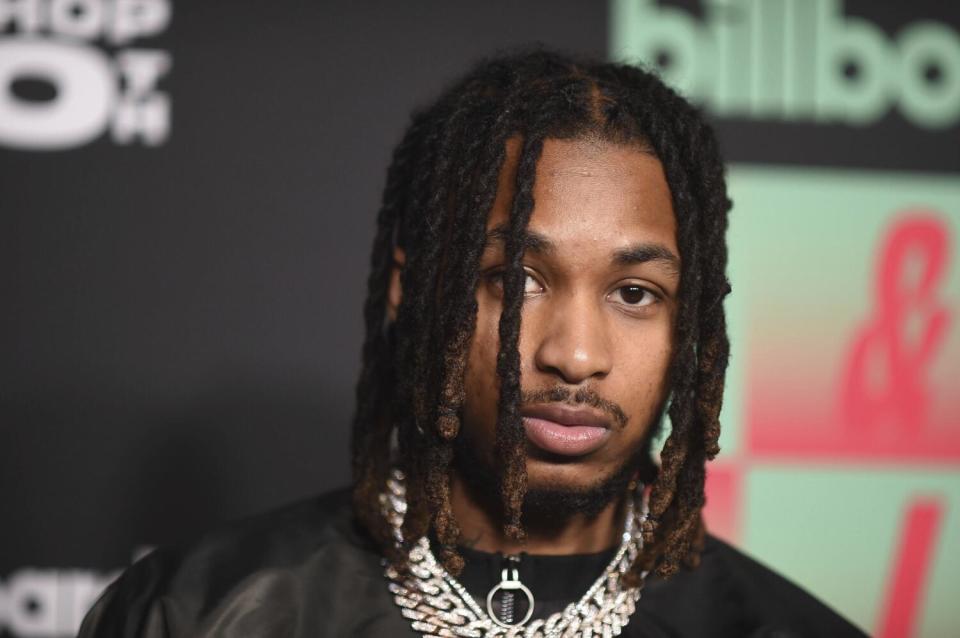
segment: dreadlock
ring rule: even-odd
[[[596,62],[539,50],[484,60],[429,107],[415,114],[392,158],[377,220],[364,313],[365,335],[353,426],[354,509],[358,518],[391,560],[402,561],[406,547],[397,548],[378,499],[392,464],[405,472],[408,506],[402,535],[411,542],[432,531],[440,544],[440,560],[451,573],[459,573],[463,563],[455,548],[460,532],[450,504],[450,469],[464,401],[464,370],[478,310],[475,295],[489,212],[493,206],[509,138],[518,137],[522,143],[515,175],[516,188],[508,223],[497,366],[499,397],[495,447],[500,460],[505,534],[522,539],[521,512],[527,485],[520,405],[520,359],[518,347],[524,280],[522,238],[534,206],[534,179],[544,139],[595,136],[614,143],[638,145],[656,155],[662,164],[671,193],[681,257],[681,275],[673,354],[668,371],[670,433],[662,449],[660,468],[650,473],[649,516],[643,525],[644,548],[627,577],[635,583],[646,569],[668,577],[683,564],[696,564],[702,547],[705,462],[718,454],[719,416],[729,349],[722,301],[727,292],[725,235],[729,205],[717,139],[698,111],[652,74],[633,66]],[[403,248],[406,257],[401,273],[402,299],[393,322],[387,319],[387,295],[396,247]]]

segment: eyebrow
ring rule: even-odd
[[[545,236],[537,232],[526,229],[523,234],[522,238],[524,250],[544,254],[553,253],[556,249],[555,245]],[[501,243],[505,246],[510,234],[509,225],[505,223],[493,228],[487,233],[485,246],[495,243]]]
[[[641,242],[632,246],[615,251],[612,261],[615,265],[626,266],[651,262],[659,262],[668,268],[669,273],[678,275],[680,271],[680,259],[676,254],[663,244],[652,242]],[[526,229],[523,235],[523,242],[524,250],[544,254],[556,253],[556,245],[545,236],[532,230]],[[488,231],[486,238],[486,245],[500,242],[505,245],[510,233],[508,224],[501,224]]]
[[[651,262],[660,262],[669,269],[670,274],[680,275],[680,259],[668,248],[662,244],[651,242],[642,242],[630,247],[614,252],[614,262],[622,266]]]

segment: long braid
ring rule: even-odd
[[[678,370],[692,386],[682,400],[684,417],[690,421],[684,437],[685,454],[677,453],[675,458],[664,458],[665,465],[670,461],[679,466],[674,494],[676,515],[673,529],[663,530],[667,544],[657,570],[662,576],[672,574],[681,564],[696,565],[701,550],[704,532],[701,512],[704,502],[705,462],[718,454],[719,415],[723,391],[723,379],[729,351],[722,301],[729,289],[725,276],[726,248],[723,236],[726,229],[726,210],[730,207],[723,188],[722,165],[711,159],[717,155],[712,133],[697,117],[677,120],[688,129],[676,137],[682,141],[680,164],[687,167],[690,189],[677,189],[689,194],[691,206],[700,212],[696,221],[697,238],[693,252],[700,263],[696,267],[696,275],[687,276],[696,282],[687,303],[690,321],[696,322],[696,347],[678,360]],[[708,175],[721,171],[719,183],[716,174]]]
[[[416,326],[415,338],[406,343],[404,369],[411,371],[406,375],[412,416],[406,427],[400,429],[401,457],[407,460],[404,466],[409,478],[407,487],[409,507],[404,523],[404,537],[414,539],[424,535],[435,518],[438,502],[436,490],[427,487],[436,485],[439,466],[449,464],[449,456],[432,441],[437,435],[432,426],[436,412],[430,390],[444,353],[435,319],[438,284],[444,252],[451,231],[447,209],[453,185],[446,174],[463,144],[463,126],[470,121],[469,101],[465,95],[457,94],[443,106],[446,113],[437,129],[435,152],[432,158],[431,176],[426,185],[426,192],[419,198],[421,207],[413,225],[416,250],[408,250],[408,259],[402,273],[403,302],[398,312],[398,330],[402,316],[406,328]]]
[[[477,263],[482,252],[486,214],[478,216],[474,207],[479,204],[482,210],[489,210],[496,194],[496,178],[502,162],[508,119],[502,115],[494,118],[492,136],[485,135],[488,131],[470,131],[470,137],[458,130],[457,121],[472,122],[485,102],[467,91],[452,109],[437,156],[475,158],[483,145],[481,166],[468,160],[445,182],[455,187],[477,172],[481,175],[481,184],[490,184],[487,189],[482,188],[472,197],[460,196],[456,214],[448,217],[444,232],[446,242],[435,242],[436,246],[468,246],[467,250],[435,250],[429,257],[444,264],[443,276],[426,275],[413,264],[409,267],[424,284],[424,294],[434,290],[433,316],[423,314],[418,319],[422,325],[429,325],[429,339],[424,339],[427,330],[421,330],[421,340],[413,352],[427,353],[414,362],[415,370],[414,392],[423,407],[414,411],[417,416],[416,429],[401,430],[401,441],[408,440],[408,490],[423,497],[419,501],[432,515],[408,516],[410,523],[405,525],[405,537],[416,538],[423,534],[430,520],[442,545],[441,558],[451,571],[458,572],[460,560],[452,548],[459,535],[449,500],[449,465],[452,458],[452,439],[459,430],[459,409],[462,404],[462,380],[466,349],[476,316],[474,290],[477,277]],[[449,205],[442,193],[434,183],[431,203]],[[466,137],[469,141],[463,146],[450,146],[449,140],[463,141]],[[469,295],[466,299],[457,299],[457,290]],[[482,91],[485,85],[475,85],[475,89]],[[431,230],[438,232],[437,224]]]
[[[509,110],[491,121],[487,135],[491,141],[482,151],[478,163],[477,178],[480,188],[472,198],[462,198],[455,215],[455,228],[459,233],[454,240],[455,245],[466,246],[461,259],[452,264],[442,295],[445,301],[441,319],[444,326],[444,341],[447,347],[443,360],[444,366],[439,387],[439,413],[437,419],[437,429],[445,449],[441,466],[437,467],[434,482],[440,495],[435,517],[435,525],[441,546],[441,560],[449,571],[458,574],[463,562],[454,548],[460,534],[450,504],[450,487],[449,464],[452,457],[452,442],[460,430],[461,412],[465,398],[464,379],[467,349],[475,328],[477,307],[474,293],[478,278],[478,266],[485,240],[486,215],[477,215],[475,210],[490,211],[496,196],[496,186],[505,155],[505,140],[510,129]]]
[[[365,339],[363,344],[361,373],[356,387],[357,411],[354,417],[353,433],[351,445],[354,482],[354,505],[359,517],[369,529],[381,528],[376,537],[389,537],[375,508],[370,507],[384,483],[389,462],[389,416],[383,406],[390,393],[387,385],[393,381],[392,369],[384,327],[387,296],[397,222],[405,206],[415,153],[421,143],[425,119],[422,115],[413,117],[409,128],[393,154],[382,199],[382,205],[377,218],[377,228],[370,257],[371,269],[367,284],[368,294],[364,306]]]
[[[548,79],[542,79],[547,96],[530,115],[532,120],[526,130],[521,131],[523,138],[515,176],[515,193],[508,223],[508,232],[504,246],[505,262],[503,277],[503,303],[499,324],[499,348],[496,370],[499,381],[498,418],[496,432],[495,451],[501,462],[501,491],[504,513],[504,532],[508,537],[520,540],[524,537],[521,521],[522,507],[527,488],[525,436],[519,411],[521,389],[519,343],[521,312],[524,296],[525,271],[523,267],[523,237],[535,204],[533,194],[537,166],[548,130],[560,128],[571,120],[580,103],[576,95],[589,90],[581,78],[568,76],[547,84]]]
[[[436,397],[435,436],[429,437],[431,466],[426,476],[427,483],[424,487],[433,513],[433,525],[441,546],[440,559],[450,572],[459,573],[463,563],[455,548],[460,532],[453,513],[450,498],[450,466],[453,456],[453,440],[460,431],[460,412],[465,398],[463,384],[467,348],[474,329],[476,317],[476,303],[474,293],[485,231],[485,215],[476,215],[474,206],[486,211],[491,209],[496,192],[495,186],[472,197],[460,197],[451,220],[451,245],[470,247],[457,255],[449,255],[438,295],[440,302],[436,321],[438,342],[445,346],[439,359],[435,386],[431,386],[430,395]],[[505,131],[493,132],[499,121],[481,117],[481,124],[463,151],[466,157],[477,159],[463,163],[465,168],[456,172],[454,179],[457,184],[479,173],[481,182],[495,183],[502,163]]]
[[[533,208],[533,189],[536,165],[542,150],[543,138],[528,135],[524,140],[516,173],[516,192],[509,220],[509,234],[505,243],[505,270],[503,276],[503,303],[499,324],[500,349],[498,353],[496,370],[499,381],[499,398],[495,448],[497,457],[501,459],[501,488],[505,518],[505,531],[509,537],[519,539],[523,537],[520,525],[522,501],[526,491],[525,451],[522,439],[523,430],[519,410],[520,380],[519,329],[521,307],[523,302],[525,275],[522,262],[523,244],[521,236],[525,229]]]
[[[729,203],[723,190],[716,196],[718,183],[722,190],[722,171],[711,132],[694,118],[673,118],[675,130],[670,134],[649,124],[650,140],[662,162],[674,196],[675,213],[678,221],[678,242],[682,247],[684,267],[681,277],[684,301],[677,322],[677,348],[671,372],[673,392],[670,413],[673,428],[662,453],[662,468],[651,492],[650,506],[651,516],[644,527],[647,549],[638,561],[634,573],[656,566],[660,575],[670,575],[681,563],[694,564],[699,552],[703,531],[700,515],[703,503],[704,461],[718,453],[719,413],[728,350],[721,300],[729,290],[724,277],[726,250],[723,237]],[[657,87],[649,98],[658,113],[672,113],[691,108],[667,89]],[[715,166],[714,174],[708,176],[710,166]]]

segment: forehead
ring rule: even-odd
[[[600,244],[613,248],[629,245],[637,241],[654,241],[664,244],[676,253],[676,227],[670,192],[660,159],[634,145],[623,145],[595,139],[548,139],[544,143],[541,157],[537,164],[534,191],[534,207],[529,223],[529,229],[548,236],[554,241],[571,249],[591,247]],[[486,227],[490,229],[507,224],[515,190],[516,168],[522,143],[517,137],[507,141],[506,156],[499,178],[497,196]]]

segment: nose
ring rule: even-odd
[[[579,384],[592,379],[602,379],[610,372],[613,360],[607,327],[599,309],[588,303],[574,301],[549,310],[539,323],[541,330],[534,357],[538,371],[560,377],[567,384]]]

